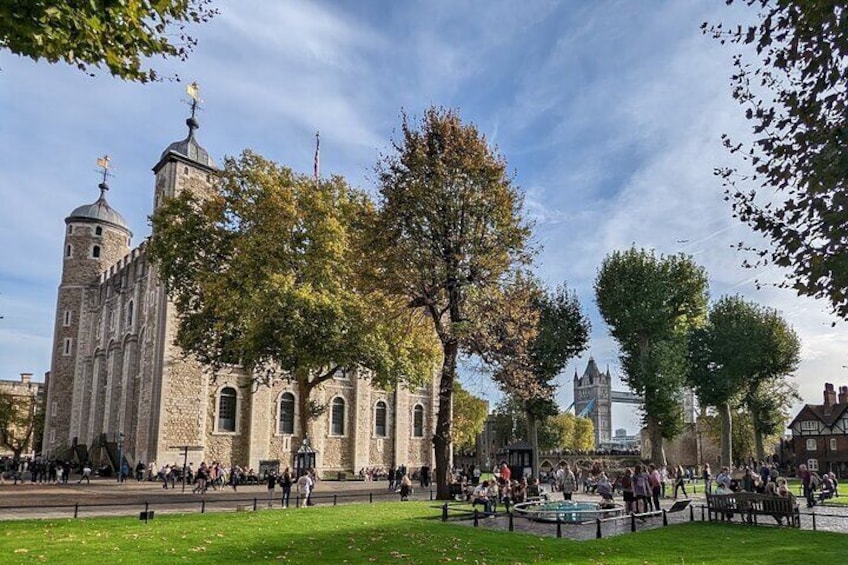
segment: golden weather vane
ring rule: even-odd
[[[97,166],[102,169],[102,185],[106,185],[107,178],[113,174],[109,172],[110,170],[110,155],[105,155],[97,159]]]

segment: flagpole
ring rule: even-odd
[[[320,132],[316,131],[315,137],[316,139],[316,144],[315,148],[313,169],[314,179],[315,185],[317,190],[319,183],[320,156]]]

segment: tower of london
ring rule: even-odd
[[[179,350],[174,343],[178,320],[143,243],[133,248],[131,226],[107,201],[109,188],[105,174],[95,202],[77,207],[65,218],[62,274],[58,290],[51,367],[46,386],[44,454],[115,467],[120,457],[132,467],[137,462],[183,464],[183,449],[190,445],[189,462],[212,461],[258,468],[261,462],[278,460],[283,467],[292,465],[293,454],[303,443],[305,432],[299,429],[297,390],[285,379],[268,386],[253,387],[253,378],[237,367],[215,375]],[[353,374],[340,374],[313,393],[313,399],[329,408],[313,422],[309,443],[316,452],[316,464],[319,474],[356,471],[364,467],[390,467],[403,464],[410,468],[432,464],[432,433],[438,397],[434,382],[422,388],[386,390],[371,387],[370,381]],[[197,139],[198,123],[194,117],[187,119],[188,136],[167,146],[154,166],[154,209],[166,198],[185,191],[214,192],[216,164]]]

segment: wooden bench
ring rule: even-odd
[[[755,493],[741,492],[737,493],[719,495],[715,494],[706,494],[708,507],[709,521],[730,521],[737,513],[746,523],[757,524],[759,516],[772,516],[781,526],[785,517],[787,525],[794,527],[800,527],[800,515],[795,496],[781,497]]]

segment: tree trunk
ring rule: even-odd
[[[651,416],[646,416],[645,420],[648,433],[649,440],[651,444],[651,454],[650,459],[654,464],[658,466],[666,464],[663,440],[661,429],[659,424],[655,418]]]
[[[732,466],[732,420],[730,403],[723,403],[717,407],[721,420],[721,465]]]
[[[533,460],[532,471],[534,477],[538,477],[539,457],[538,430],[538,422],[532,415],[530,410],[525,408],[525,414],[527,438],[533,450]]]
[[[760,415],[758,410],[749,407],[751,412],[755,444],[756,457],[757,461],[763,461],[765,460],[763,435],[760,428]]]
[[[311,437],[310,430],[311,421],[309,413],[309,401],[313,387],[309,385],[308,376],[297,375],[297,383],[298,421],[301,441],[308,436]],[[292,452],[294,453],[300,446],[291,445]]]
[[[455,378],[458,349],[458,342],[455,338],[442,342],[444,356],[439,388],[439,400],[435,433],[433,437],[435,460],[437,495],[437,500],[450,500],[450,493],[448,478],[452,442],[450,434],[451,430],[451,409],[453,386]]]

